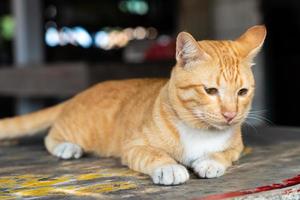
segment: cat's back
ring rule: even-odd
[[[117,80],[105,81],[97,84],[84,91],[75,97],[76,98],[80,98],[80,97],[84,98],[87,96],[97,99],[105,97],[113,97],[122,96],[133,97],[130,95],[138,95],[138,94],[150,92],[150,93],[154,90],[160,89],[167,81],[167,79],[157,78],[140,78],[142,79],[137,79]]]
[[[99,83],[82,92],[77,95],[71,100],[69,104],[74,106],[78,104],[85,107],[95,107],[104,109],[107,108],[117,107],[122,106],[119,104],[125,104],[136,99],[140,99],[136,101],[138,101],[142,99],[147,98],[153,97],[153,95],[158,94],[160,90],[165,84],[169,79],[157,78],[146,78],[142,79],[137,79],[117,80],[107,81]]]

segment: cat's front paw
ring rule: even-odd
[[[63,142],[65,143],[58,144],[54,149],[52,154],[57,157],[63,159],[71,159],[75,158],[76,159],[80,158],[83,154],[83,150],[82,149],[79,145],[68,142]]]
[[[176,185],[181,184],[185,182],[189,179],[189,174],[187,170],[184,166],[177,164],[173,164],[171,165],[167,165],[161,166],[156,168],[151,175],[152,179],[155,184],[166,185]]]
[[[199,159],[193,162],[192,167],[194,171],[199,177],[204,178],[214,178],[222,176],[225,172],[226,170],[226,166],[219,162],[215,160],[211,159]]]

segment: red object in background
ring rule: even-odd
[[[257,187],[257,188],[231,192],[219,194],[211,195],[204,197],[196,198],[192,200],[218,200],[236,197],[240,197],[246,195],[254,194],[263,192],[277,190],[277,189],[281,189],[296,185],[300,184],[300,175],[298,175],[294,177],[289,179],[283,180],[282,183],[277,183],[265,186]],[[279,193],[281,194],[288,194],[292,191],[289,189],[286,190],[281,192]],[[296,192],[300,192],[298,189]]]
[[[163,43],[161,42],[156,42],[149,47],[145,53],[144,59],[146,60],[144,61],[150,61],[167,60],[171,60],[175,59],[176,43],[176,41],[172,39],[172,40]]]

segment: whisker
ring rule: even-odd
[[[250,114],[247,116],[253,119],[261,120],[262,121],[267,122],[271,125],[275,125],[273,124],[275,123],[265,117],[258,115]]]
[[[265,110],[250,110],[249,113],[265,113],[269,110],[263,109]]]
[[[255,117],[248,116],[247,119],[257,120],[258,121],[264,123],[262,124],[273,125],[271,123],[263,119],[262,119]]]
[[[255,133],[258,134],[259,134],[257,128],[249,122],[246,121],[244,122],[246,126],[251,127],[253,130],[254,128]]]

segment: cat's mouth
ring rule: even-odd
[[[212,130],[213,129],[222,130],[227,129],[231,127],[232,126],[225,123],[221,123],[211,122],[206,122],[209,126]]]
[[[220,119],[216,114],[212,114],[207,112],[202,112],[196,111],[193,113],[196,118],[201,122],[205,124],[206,124],[207,128],[211,128],[221,130],[227,129],[239,123],[235,120],[233,120],[229,122],[225,120]]]
[[[240,121],[236,120],[229,122],[221,121],[223,122],[217,121],[206,121],[207,124],[212,128],[220,130],[224,130],[232,127],[237,125],[241,123]]]
[[[243,121],[240,116],[237,116],[236,118],[229,122],[224,119],[216,114],[202,111],[197,110],[193,110],[193,112],[189,114],[193,114],[191,115],[186,115],[179,117],[188,124],[189,124],[193,127],[202,129],[206,129],[225,130],[231,128],[237,125],[243,123],[240,121]]]

